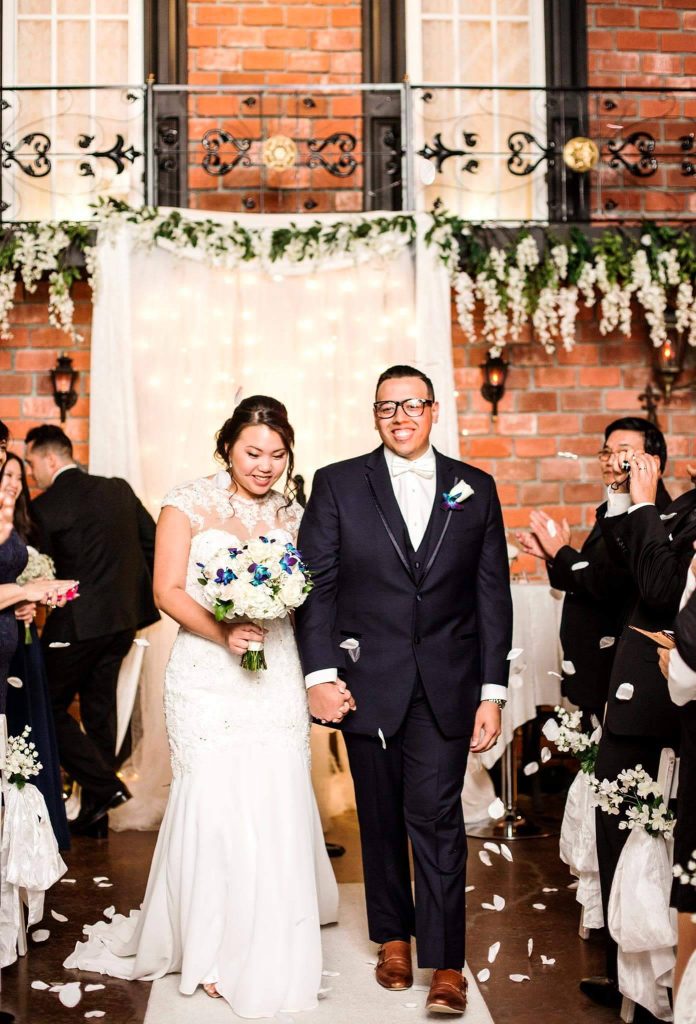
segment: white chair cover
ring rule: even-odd
[[[604,923],[596,845],[596,801],[590,786],[591,776],[584,772],[579,771],[568,792],[560,836],[560,857],[569,867],[571,873],[578,877],[579,883],[575,898],[584,908],[582,923],[584,928],[601,928]]]
[[[619,860],[611,891],[608,912],[610,933],[618,945],[618,981],[621,994],[647,1009],[660,1020],[673,1021],[668,995],[675,963],[676,927],[676,912],[669,907],[673,840],[652,836],[640,827],[631,832]]]
[[[690,959],[681,981],[675,1005],[674,1024],[696,1024],[696,953],[693,953]]]
[[[27,783],[21,790],[15,785],[3,782],[4,816],[0,854],[0,968],[8,966],[17,959],[17,942],[20,930],[20,889],[26,890],[28,906],[28,926],[39,923],[43,915],[44,894],[67,870],[59,852],[43,795],[34,785]]]

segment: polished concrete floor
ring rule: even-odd
[[[578,992],[577,983],[582,976],[601,972],[603,953],[599,935],[584,943],[577,935],[578,909],[565,866],[558,860],[558,837],[511,842],[512,863],[493,853],[491,867],[484,866],[478,855],[484,840],[470,839],[469,883],[475,887],[468,895],[468,960],[474,974],[486,966],[489,947],[499,940],[502,947],[482,991],[496,1024],[598,1024],[618,1020],[616,1013],[593,1006]],[[124,914],[141,902],[155,839],[154,833],[111,833],[109,841],[78,840],[66,858],[74,884],[58,883],[48,895],[44,921],[37,927],[50,929],[50,938],[39,945],[30,939],[29,955],[2,973],[2,1009],[13,1013],[18,1024],[65,1024],[82,1019],[92,1010],[105,1011],[104,1024],[142,1024],[150,987],[148,983],[133,983],[64,971],[61,963],[81,934],[82,924],[96,921],[110,904]],[[339,881],[361,881],[359,839],[355,817],[349,814],[336,821],[329,837],[347,846],[346,856],[333,862]],[[104,989],[84,994],[79,1006],[69,1009],[60,1004],[58,993],[31,989],[32,981],[39,980],[51,985],[81,978],[86,983],[104,983]],[[481,903],[492,902],[494,894],[507,901],[502,912],[482,909]],[[112,887],[103,889],[92,879],[106,875]],[[527,974],[531,980],[517,983],[510,980],[509,974]],[[555,965],[542,966],[539,954],[555,959]],[[69,918],[65,923],[52,918],[51,909]],[[532,938],[534,946],[531,961],[528,956],[528,940]],[[548,824],[557,827],[557,815],[550,815]],[[534,910],[533,903],[544,903],[546,910]]]

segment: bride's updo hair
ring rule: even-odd
[[[228,470],[230,465],[230,453],[244,428],[256,425],[264,425],[278,434],[281,438],[288,454],[287,475],[284,493],[289,505],[295,497],[295,487],[293,482],[294,464],[294,445],[295,437],[294,430],[289,421],[286,407],[278,400],[268,396],[254,395],[242,400],[236,408],[232,416],[226,420],[216,436],[216,445],[215,454]]]

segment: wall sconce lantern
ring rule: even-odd
[[[667,338],[660,347],[654,349],[653,379],[657,385],[656,388],[650,380],[645,390],[639,397],[649,420],[657,425],[657,408],[661,400],[665,405],[669,404],[674,391],[693,387],[690,383],[679,385],[675,384],[682,372],[687,348],[685,331],[676,331],[674,310],[666,310],[665,315]]]
[[[50,372],[53,388],[54,401],[60,410],[61,424],[66,421],[67,411],[75,405],[78,397],[75,387],[79,374],[73,367],[72,359],[63,352],[58,358],[55,367]]]
[[[488,354],[485,363],[480,365],[484,373],[484,382],[481,388],[481,393],[484,399],[492,404],[492,419],[496,421],[498,405],[504,394],[508,365],[501,357],[495,357]]]

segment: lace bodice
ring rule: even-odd
[[[241,541],[268,534],[275,530],[284,529],[296,540],[303,509],[294,501],[286,507],[286,498],[276,491],[271,491],[262,499],[250,499],[231,492],[229,476],[226,471],[221,471],[211,477],[202,477],[174,488],[163,498],[162,507],[171,506],[180,510],[189,518],[193,536],[209,530],[220,530],[233,535]]]

